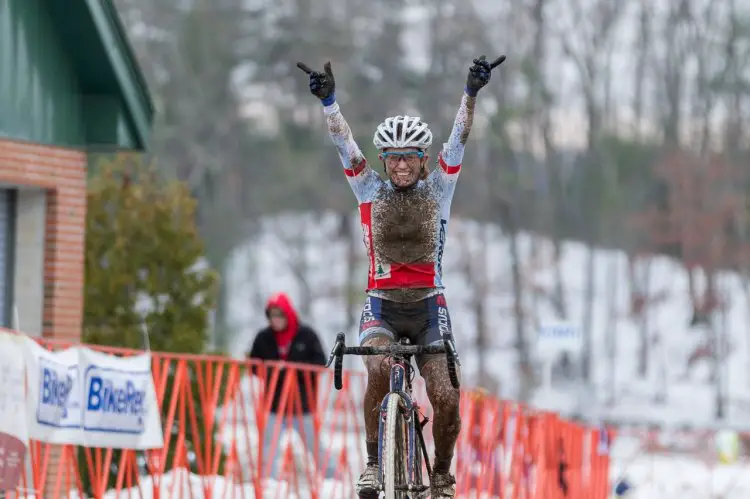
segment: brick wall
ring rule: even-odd
[[[82,327],[86,193],[86,152],[0,139],[0,183],[40,187],[46,190],[46,229],[44,259],[44,293],[43,336],[79,342]]]

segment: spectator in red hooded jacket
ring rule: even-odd
[[[274,294],[268,301],[265,312],[270,324],[256,335],[247,357],[267,361],[283,361],[302,364],[325,365],[326,359],[319,337],[313,329],[301,323],[289,297],[284,292]],[[301,404],[301,416],[298,411],[292,412],[292,418],[288,417],[290,400],[285,408],[280,406],[287,369],[281,367],[271,406],[271,413],[268,418],[264,434],[264,463],[272,462],[271,477],[276,478],[282,454],[273,438],[277,424],[283,433],[290,424],[300,436],[304,433],[307,450],[315,456],[319,454],[319,447],[315,443],[317,439],[315,434],[312,414],[315,409],[314,404],[317,398],[317,376],[306,377],[304,371],[297,371],[299,397]],[[271,370],[267,377],[267,388],[272,380]],[[308,385],[314,392],[308,395]]]

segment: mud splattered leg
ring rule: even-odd
[[[447,367],[447,361],[444,356],[435,356],[425,360],[424,364],[420,368],[420,372],[425,381],[427,393],[434,412],[433,431],[433,437],[435,445],[435,461],[434,470],[438,473],[448,473],[450,468],[456,442],[460,432],[461,424],[459,409],[459,402],[460,392],[452,387]]]
[[[379,406],[389,390],[390,363],[382,356],[368,356],[364,358],[368,375],[367,384],[363,403],[364,411],[368,464],[377,464],[379,421]],[[386,337],[378,336],[365,341],[361,346],[382,346],[392,344],[392,340]]]

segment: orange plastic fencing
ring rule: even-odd
[[[580,498],[603,499],[609,497],[609,457],[602,444],[612,442],[614,435],[610,429],[604,441],[598,429],[589,428],[559,418],[556,414],[533,411],[517,403],[499,400],[491,400],[478,403],[468,402],[461,408],[465,423],[457,448],[457,491],[459,496],[468,495],[474,491],[480,491],[493,497],[521,499],[547,499]]]
[[[330,370],[306,366],[233,360],[225,357],[153,353],[152,373],[163,422],[164,448],[142,451],[52,445],[31,441],[29,463],[17,491],[9,496],[85,497],[222,498],[310,498],[319,499],[355,498],[353,486],[365,463],[362,399],[367,378],[360,372],[344,372],[344,390],[334,390]],[[458,497],[488,497],[522,499],[607,499],[609,490],[609,456],[597,451],[601,437],[598,430],[561,419],[552,413],[538,412],[517,403],[489,398],[478,403],[461,397],[462,429],[454,458]],[[422,383],[416,383],[415,396],[426,416],[432,416]],[[302,385],[306,385],[310,412],[302,414]],[[139,353],[131,350],[92,347],[119,355]],[[425,435],[431,453],[431,425],[427,425]],[[274,393],[280,397],[276,412],[271,412]],[[46,344],[53,349],[68,345]]]

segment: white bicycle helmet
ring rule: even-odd
[[[385,121],[378,126],[374,135],[373,143],[377,148],[381,150],[385,148],[405,148],[410,147],[422,149],[428,148],[432,143],[432,133],[427,124],[421,121],[421,117],[399,116],[386,118]]]

